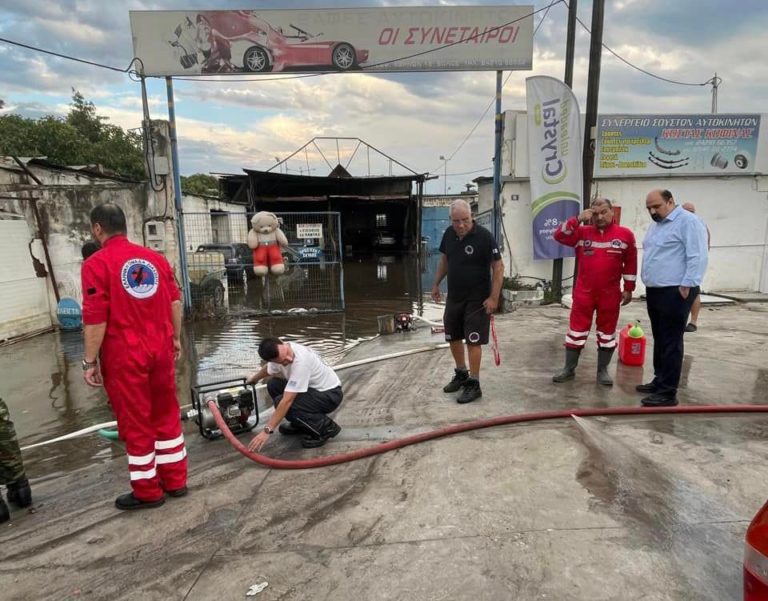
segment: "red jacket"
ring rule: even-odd
[[[580,225],[576,216],[570,218],[560,227],[555,230],[554,237],[559,243],[576,248],[578,263],[578,276],[576,284],[579,291],[584,292],[618,288],[623,277],[625,291],[634,291],[637,277],[637,250],[634,234],[627,228],[612,223],[602,232],[594,225]]]
[[[170,266],[165,258],[157,252],[131,242],[123,235],[115,235],[105,241],[102,248],[87,259],[82,266],[83,320],[85,325],[107,324],[103,345],[118,344],[126,353],[139,346],[146,348],[158,348],[165,344],[172,344],[173,329],[171,307],[172,302],[181,298]]]

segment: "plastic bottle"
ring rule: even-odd
[[[746,533],[746,540],[743,572],[744,584],[744,601],[768,601],[768,501],[753,519]]]

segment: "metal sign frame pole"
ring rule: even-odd
[[[175,216],[179,254],[179,261],[181,273],[181,281],[184,307],[187,312],[191,309],[191,295],[189,275],[186,254],[186,241],[182,203],[182,197],[179,167],[177,135],[176,131],[175,110],[172,77],[167,76],[166,83],[172,161],[174,184],[174,198]]]

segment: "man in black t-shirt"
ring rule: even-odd
[[[437,303],[442,299],[438,284],[448,275],[448,293],[444,315],[445,338],[449,343],[455,363],[455,374],[452,380],[443,388],[444,392],[454,392],[463,389],[456,402],[468,403],[482,396],[479,379],[479,374],[482,355],[482,346],[489,342],[490,315],[496,310],[503,280],[504,267],[500,252],[495,240],[490,232],[473,221],[469,204],[460,198],[452,203],[449,210],[452,226],[445,231],[439,249],[442,254],[432,289],[432,299]],[[469,370],[466,363],[463,340],[466,342]]]

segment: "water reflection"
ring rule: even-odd
[[[260,339],[267,336],[275,336],[305,344],[316,350],[331,364],[338,362],[345,352],[362,341],[369,339],[378,334],[377,315],[402,312],[415,313],[430,319],[440,319],[443,308],[423,299],[423,279],[428,278],[430,285],[434,275],[419,273],[420,265],[413,255],[372,257],[344,263],[346,311],[335,313],[316,313],[286,314],[274,316],[250,315],[246,311],[251,306],[247,293],[233,299],[236,309],[236,315],[222,321],[201,321],[188,324],[186,330],[189,339],[190,363],[196,366],[197,382],[202,383],[239,376],[258,365],[257,347]]]
[[[377,315],[411,311],[432,319],[439,319],[443,308],[421,299],[423,275],[414,256],[388,256],[349,262],[344,265],[346,311],[335,313],[308,313],[266,317],[247,314],[249,295],[244,290],[233,296],[234,313],[225,319],[185,323],[183,360],[177,364],[178,393],[181,404],[188,404],[190,385],[241,376],[258,365],[257,343],[263,336],[278,336],[313,347],[330,363],[337,363],[348,349],[378,334]],[[80,364],[83,354],[82,332],[54,332],[0,349],[0,395],[8,403],[22,447],[113,419],[103,390],[90,388],[84,384]],[[26,466],[32,477],[36,478],[73,469],[120,452],[114,445],[93,436],[25,451]],[[384,266],[386,278],[379,278]]]

